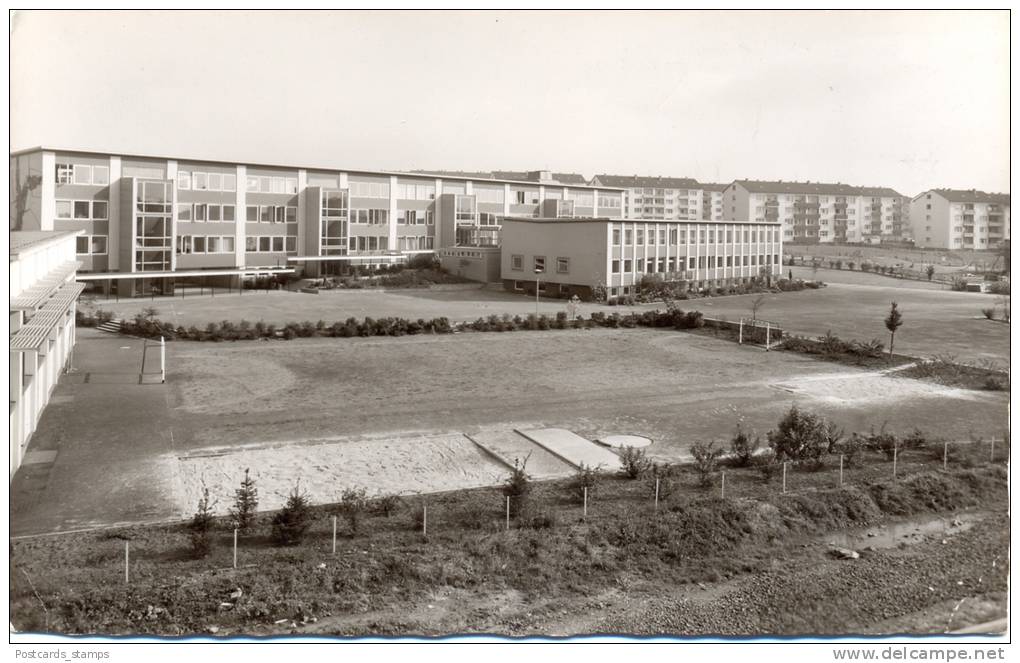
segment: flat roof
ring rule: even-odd
[[[486,183],[504,183],[534,186],[545,186],[546,183],[524,180],[471,177],[448,175],[430,175],[412,172],[340,168],[335,166],[314,166],[260,162],[241,160],[231,160],[183,157],[154,154],[147,154],[64,148],[40,145],[35,147],[9,152],[12,157],[43,151],[89,155],[106,155],[145,159],[162,159],[184,161],[192,163],[233,164],[249,165],[254,167],[300,169],[315,171],[328,171],[372,175],[380,175],[424,179],[437,179],[467,181]],[[561,184],[557,183],[549,186],[596,190],[605,190],[622,193],[625,189],[618,187],[595,187],[585,184]]]
[[[122,280],[153,278],[165,278],[203,276],[248,275],[279,273],[291,273],[296,269],[285,267],[262,267],[202,270],[188,270],[149,272],[116,272],[94,273],[79,273],[75,275],[76,280],[85,281],[105,280],[109,279]]]
[[[84,232],[83,230],[75,230],[71,231],[13,231],[9,232],[10,242],[9,254],[12,259],[24,253],[44,246],[67,236],[78,235]]]

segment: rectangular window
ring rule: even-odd
[[[236,174],[224,174],[222,181],[222,190],[225,191],[232,192],[236,191]]]
[[[535,256],[533,260],[533,265],[534,271],[539,272],[545,272],[545,256]]]
[[[628,259],[629,260],[624,260],[623,268],[625,273],[631,273],[633,270],[633,261]]]
[[[273,252],[284,252],[284,237],[280,236],[273,236],[272,247]]]
[[[219,205],[209,204],[207,210],[207,220],[210,222],[219,222],[221,219],[221,208]]]
[[[202,236],[193,236],[193,253],[206,253],[206,238]]]
[[[208,187],[210,190],[217,191],[221,190],[222,186],[222,175],[218,173],[209,173],[208,176]]]
[[[247,252],[258,252],[258,238],[251,236],[246,237],[245,248]]]
[[[620,229],[613,229],[612,234],[612,245],[616,246],[620,245],[621,235]]]
[[[569,258],[561,257],[557,257],[557,273],[562,274],[569,274]]]
[[[430,225],[428,226],[434,225],[434,214],[432,210],[428,210],[427,212],[426,210],[426,225]]]
[[[107,201],[92,201],[92,218],[102,220],[108,218],[108,205]]]
[[[226,222],[233,222],[235,219],[235,205],[222,205],[222,220]]]
[[[72,216],[72,201],[68,200],[58,200],[55,202],[56,206],[56,218],[70,219]]]
[[[272,193],[272,178],[265,176],[259,176],[259,190],[263,193]]]
[[[189,203],[177,204],[177,215],[178,221],[189,222],[192,220],[192,205]]]
[[[74,209],[74,219],[90,219],[90,201],[74,201],[73,207]]]
[[[109,184],[109,166],[93,166],[92,173],[93,185],[105,185]],[[104,249],[103,253],[105,253]]]
[[[273,177],[271,186],[272,186],[271,192],[275,194],[279,194],[286,193],[286,182],[285,178],[279,177]]]
[[[626,229],[624,232],[624,245],[629,246],[633,244],[633,229]]]
[[[73,166],[73,183],[77,185],[87,185],[91,184],[91,167],[87,165],[82,165],[78,164]]]
[[[208,182],[207,177],[205,173],[195,172],[193,175],[193,188],[196,190],[207,190],[208,186]]]
[[[285,250],[288,252],[296,252],[296,237],[292,236],[287,236],[285,239]]]
[[[259,220],[259,210],[258,206],[248,205],[246,208],[246,221],[252,223],[257,223]]]
[[[189,171],[178,171],[177,178],[177,184],[179,190],[190,190],[191,186],[191,175]]]
[[[222,238],[222,251],[226,253],[233,253],[235,248],[235,238],[231,236],[226,236]]]
[[[286,212],[286,208],[283,206],[274,206],[274,222],[281,224],[285,222]]]
[[[268,205],[263,205],[259,207],[260,212],[259,219],[261,223],[271,223],[273,219],[273,207]]]
[[[416,225],[417,221],[417,214],[415,210],[406,210],[403,218],[400,222],[407,225]]]
[[[297,223],[297,207],[291,206],[287,206],[285,209],[285,222],[290,224]]]
[[[271,248],[271,237],[267,236],[260,236],[259,239],[259,252],[270,252]]]
[[[298,187],[296,178],[286,178],[285,183],[285,193],[297,193]]]
[[[639,274],[644,272],[644,259],[637,259],[636,262],[636,270]]]
[[[246,176],[246,188],[247,192],[251,193],[259,191],[259,178],[254,176]]]
[[[612,260],[611,265],[611,269],[612,273],[616,274],[620,273],[620,261],[618,260]]]
[[[69,164],[56,164],[56,183],[61,184],[71,184],[73,181],[73,167]]]
[[[76,236],[76,255],[88,255],[89,249],[90,244],[88,236]]]
[[[194,221],[199,222],[205,222],[207,214],[207,205],[202,203],[194,204]]]
[[[511,255],[511,269],[515,271],[523,271],[523,255]]]
[[[644,244],[644,229],[636,229],[636,245],[640,246]]]

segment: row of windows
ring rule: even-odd
[[[235,205],[225,205],[201,203],[192,204],[190,203],[177,204],[177,217],[180,222],[234,222],[235,218]]]
[[[678,258],[657,258],[649,258],[647,262],[643,259],[629,260],[613,260],[611,264],[611,272],[619,275],[622,263],[623,273],[645,273],[647,265],[647,273],[658,272],[662,273],[675,271],[678,264],[680,270],[685,270],[685,260],[682,256]],[[770,261],[768,255],[742,256],[701,256],[697,257],[691,256],[686,260],[687,269],[710,269],[714,268],[767,265]],[[772,264],[779,264],[779,255],[774,253],[771,257]]]
[[[297,208],[293,206],[251,205],[246,207],[246,223],[287,223],[292,224],[297,222]]]
[[[416,183],[414,184],[397,184],[396,189],[396,198],[406,200],[435,200],[435,188],[434,184],[424,184]]]
[[[623,245],[630,246],[646,246],[687,244],[687,229],[677,228],[668,228],[648,229],[647,234],[644,228],[627,228],[622,231]],[[721,242],[732,243],[735,237],[736,241],[740,242],[740,232],[728,228],[725,232],[725,241],[723,232],[720,228],[717,235],[715,228],[704,229],[690,230],[690,243],[712,243]],[[778,229],[748,229],[744,228],[743,233],[743,242],[758,242],[769,241],[769,233],[772,241],[778,241]],[[621,230],[615,227],[612,231],[612,241],[614,246],[621,246]]]
[[[177,254],[222,254],[233,253],[235,249],[235,238],[232,236],[202,236],[182,235],[177,237]]]
[[[384,225],[388,223],[388,210],[384,209],[350,209],[350,222],[354,224],[363,224]]]
[[[353,197],[389,198],[389,183],[383,182],[349,182],[349,193]]]
[[[236,175],[232,174],[178,171],[177,182],[179,190],[220,191],[232,192],[236,191]],[[249,182],[255,178],[249,178]]]
[[[56,218],[61,219],[96,220],[104,220],[108,219],[108,205],[107,201],[73,200],[56,200]]]
[[[402,216],[398,217],[398,224],[403,225],[434,225],[434,216],[431,210],[422,211],[410,210],[405,210]]]
[[[569,274],[569,269],[570,259],[566,257],[556,257],[556,273],[561,274]],[[546,268],[546,256],[534,256],[532,263],[533,271],[537,273],[544,273]],[[511,255],[511,269],[517,271],[523,271],[524,259],[524,255]]]
[[[81,256],[96,255],[107,255],[107,236],[103,235],[81,235],[76,237],[76,254]]]
[[[290,253],[296,251],[296,242],[297,238],[293,236],[260,236],[258,237],[248,236],[245,242],[245,251],[251,253],[281,253],[286,252]]]
[[[434,237],[428,236],[402,236],[397,238],[397,245],[399,250],[403,251],[426,250],[434,250]]]
[[[96,165],[56,163],[55,181],[59,184],[94,185],[109,185],[109,167]]]
[[[262,176],[247,176],[246,181],[246,191],[250,193],[296,194],[298,190],[297,179],[293,178]]]

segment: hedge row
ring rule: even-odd
[[[428,334],[443,334],[468,331],[495,332],[559,329],[656,327],[660,328],[691,329],[703,327],[706,323],[701,313],[696,311],[684,312],[674,306],[664,311],[657,310],[626,314],[595,312],[586,320],[582,315],[570,320],[565,312],[559,312],[554,316],[528,314],[528,316],[493,315],[470,322],[451,324],[447,317],[412,320],[391,317],[376,319],[369,317],[359,320],[354,317],[328,324],[322,320],[278,325],[242,320],[239,324],[228,321],[208,323],[205,328],[176,326],[153,317],[136,316],[133,320],[121,322],[121,333],[142,337],[205,341],[247,340],[267,338],[350,337],[393,336]]]

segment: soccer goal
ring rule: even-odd
[[[758,319],[752,319],[740,318],[738,334],[738,343],[758,346],[762,347],[767,351],[777,346],[782,341],[783,331],[775,322]]]

